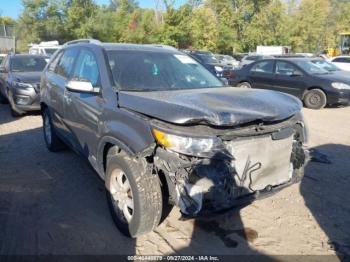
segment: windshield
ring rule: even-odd
[[[197,62],[188,56],[183,54],[171,53],[162,53],[142,51],[109,51],[108,54],[109,63],[115,82],[121,90],[134,91],[156,91],[169,90],[192,89],[215,87],[222,87],[223,83]]]
[[[46,62],[44,57],[21,56],[20,56],[16,56],[11,59],[11,71],[18,72],[38,72],[43,71],[44,67],[46,66]]]
[[[308,73],[311,74],[328,74],[328,71],[324,69],[321,68],[313,63],[309,61],[296,61],[296,64]]]
[[[0,56],[0,65],[4,59],[4,57]]]
[[[58,48],[45,48],[45,52],[47,56],[51,56],[54,52],[58,50]]]
[[[338,71],[342,70],[335,65],[326,61],[322,60],[314,60],[316,61],[311,61],[315,64],[321,68],[326,70],[329,71]]]

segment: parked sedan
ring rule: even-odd
[[[28,111],[40,110],[39,96],[40,78],[41,73],[46,65],[45,57],[37,55],[13,55],[15,54],[7,56],[1,65],[0,70],[0,102],[3,103],[9,102],[11,110],[12,116],[19,116]]]
[[[331,63],[332,63],[337,66],[341,69],[346,71],[350,71],[350,56],[339,56],[337,57],[336,57],[332,59],[331,58]]]
[[[201,64],[208,70],[212,73],[219,78],[223,78],[225,74],[224,70],[225,71],[232,69],[232,67],[220,62],[214,55],[213,53],[206,51],[196,51],[190,50],[192,51],[185,51],[188,55],[195,59],[195,60]]]
[[[350,79],[347,77],[331,73],[317,66],[308,59],[302,58],[286,58],[282,59],[268,59],[255,62],[236,71],[234,77],[230,79],[230,85],[251,88],[269,89],[284,92],[295,96],[301,99],[306,107],[314,109],[320,109],[327,105],[339,104],[344,105],[348,105],[350,101]]]
[[[350,73],[347,71],[341,69],[337,66],[332,63],[329,62],[321,58],[315,58],[310,60],[311,62],[320,67],[323,69],[324,69],[333,74],[335,74],[344,77],[350,77]]]
[[[240,62],[236,60],[236,59],[229,55],[224,55],[219,54],[215,55],[216,58],[219,62],[228,66],[232,66],[233,68],[237,68],[239,66]]]

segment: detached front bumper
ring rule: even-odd
[[[13,97],[13,101],[15,105],[16,108],[22,111],[35,111],[40,110],[40,94],[38,90],[33,87],[34,88],[14,88],[12,89]]]
[[[158,147],[153,161],[157,169],[166,175],[171,202],[179,206],[184,215],[192,217],[210,213],[220,212],[253,201],[258,198],[271,194],[299,181],[303,175],[304,167],[308,160],[308,152],[303,148],[302,143],[295,140],[292,133],[285,133],[275,132],[275,139],[272,134],[259,137],[249,137],[239,141],[227,141],[226,146],[232,154],[232,158],[221,154],[209,159],[184,156]]]

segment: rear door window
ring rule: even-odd
[[[48,70],[52,72],[54,72],[57,66],[58,62],[60,59],[63,53],[64,52],[61,52],[57,54],[51,61],[48,67]]]
[[[83,49],[80,53],[77,60],[72,78],[79,81],[87,81],[91,82],[92,86],[96,87],[99,86],[99,82],[100,76],[97,61],[95,55],[90,51],[86,49]]]
[[[273,72],[274,62],[272,61],[264,61],[256,64],[252,67],[251,72],[261,73],[265,73],[272,74]]]
[[[78,50],[75,48],[71,48],[64,51],[63,55],[59,61],[55,69],[55,73],[67,79],[70,75],[72,71],[75,59],[76,58],[78,54]]]

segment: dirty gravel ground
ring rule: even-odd
[[[268,198],[257,201],[246,207],[229,212],[214,219],[180,221],[178,210],[174,208],[170,215],[159,227],[156,231],[136,240],[132,240],[122,236],[114,226],[106,204],[103,184],[84,159],[69,150],[54,154],[47,151],[44,144],[41,127],[42,121],[40,116],[34,114],[17,119],[11,118],[8,106],[0,105],[0,255],[13,254],[96,254],[217,254],[292,255],[350,254],[350,108],[329,108],[319,111],[304,110],[305,116],[310,128],[310,147],[316,148],[329,156],[332,164],[311,163],[307,168],[306,175],[300,184],[294,185]]]

